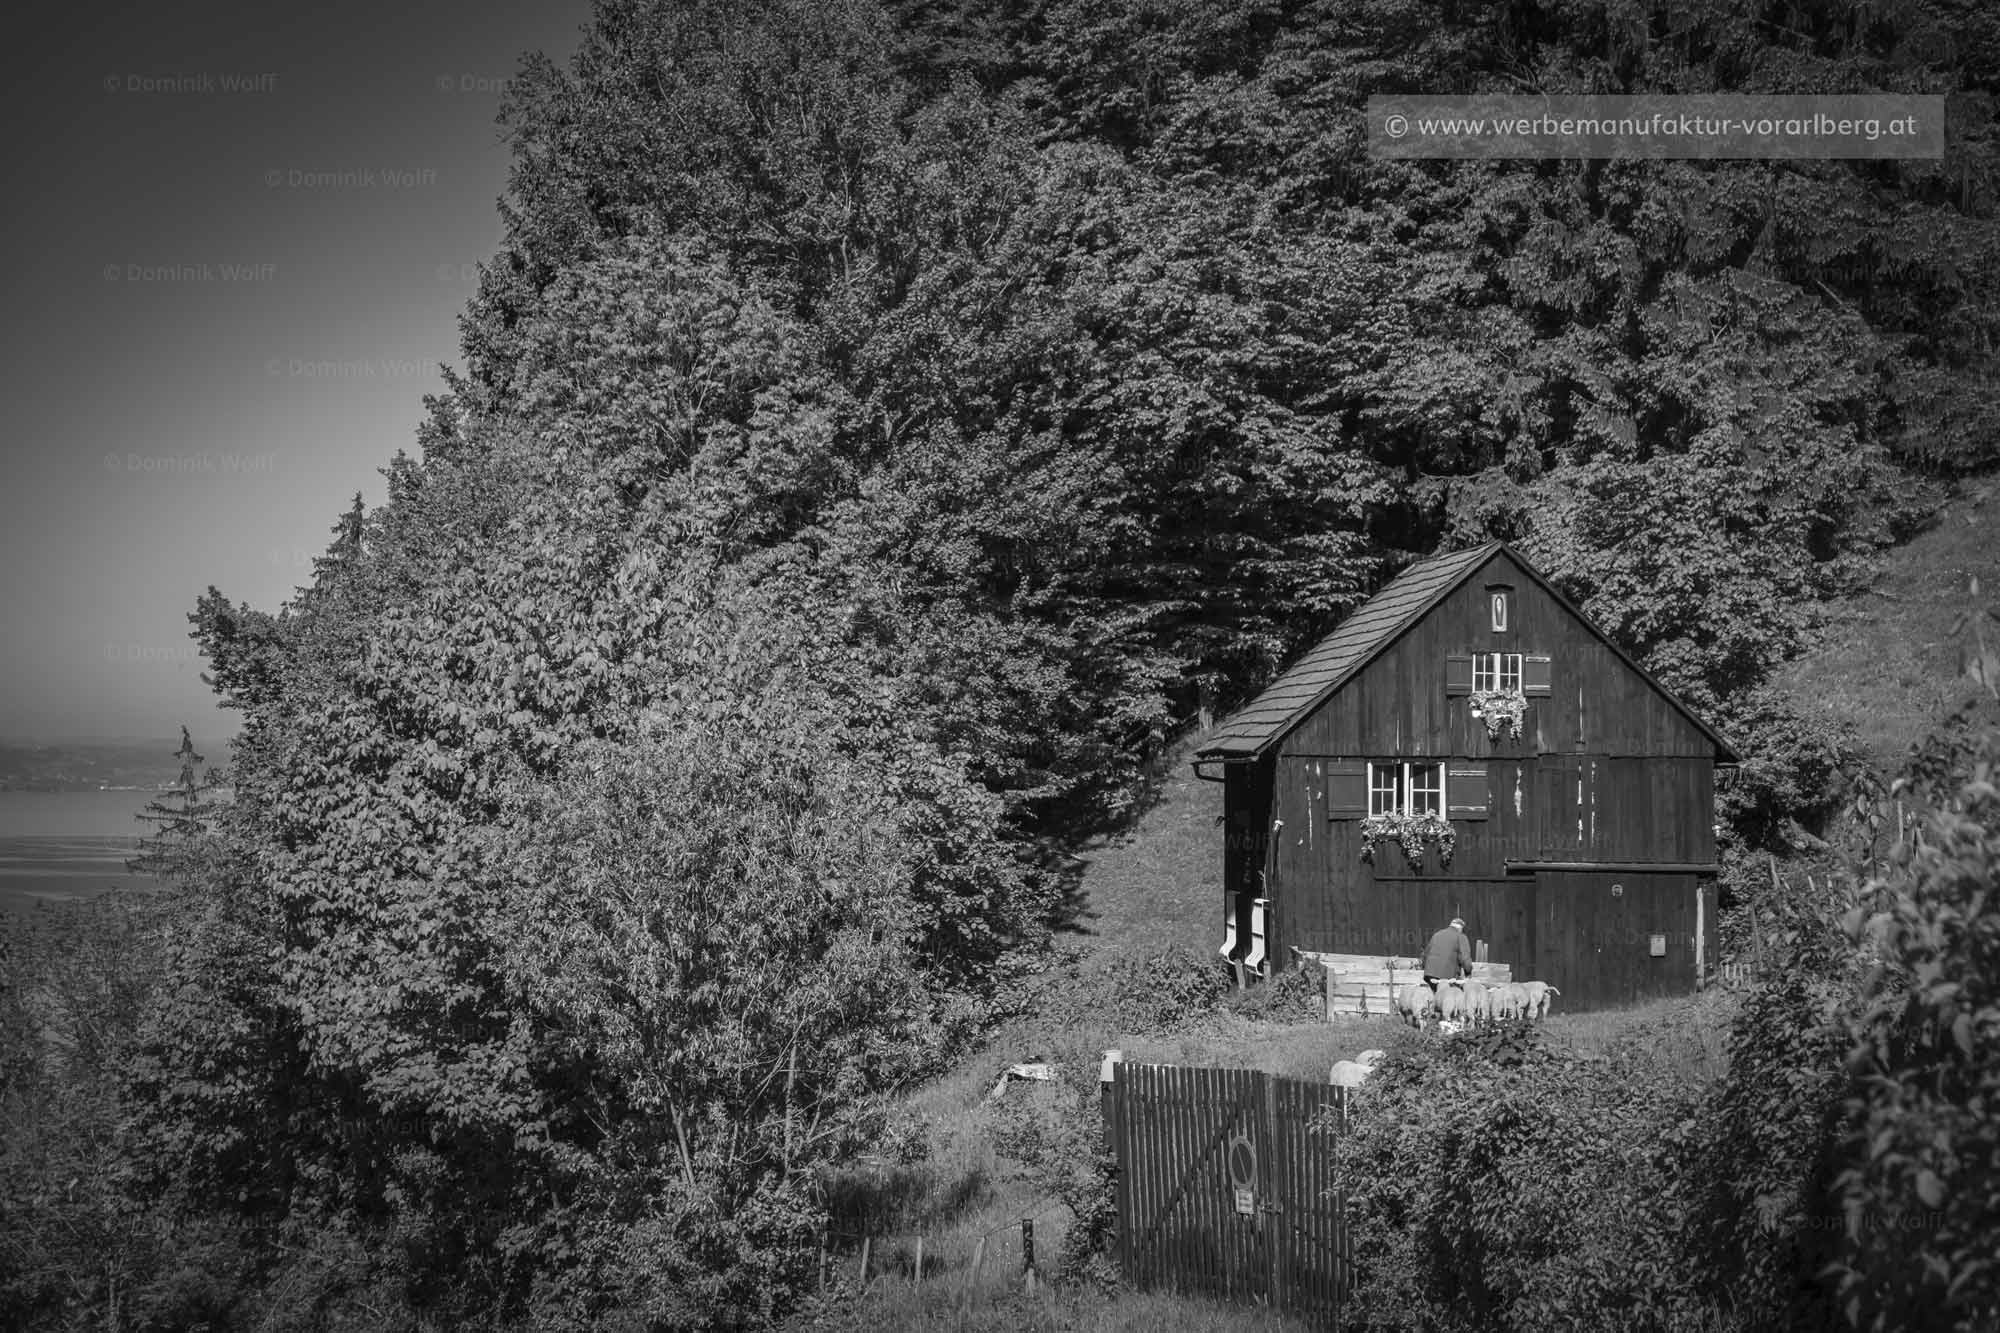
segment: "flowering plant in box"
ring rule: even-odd
[[[1469,700],[1471,715],[1484,721],[1491,741],[1498,741],[1504,727],[1511,739],[1519,740],[1523,732],[1523,722],[1527,705],[1525,695],[1518,689],[1474,691]]]
[[[1375,849],[1386,839],[1392,838],[1401,845],[1412,867],[1420,870],[1425,849],[1431,846],[1437,847],[1442,867],[1450,867],[1455,845],[1455,833],[1449,821],[1433,811],[1411,815],[1395,813],[1369,816],[1361,823],[1361,858],[1373,862]]]

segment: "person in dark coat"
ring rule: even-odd
[[[1423,979],[1434,994],[1440,981],[1470,975],[1473,963],[1471,947],[1463,931],[1463,918],[1454,918],[1449,925],[1434,934],[1427,945],[1422,961]]]

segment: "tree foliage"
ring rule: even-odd
[[[127,862],[129,871],[160,876],[178,875],[189,869],[211,827],[217,804],[211,795],[224,785],[223,776],[206,767],[204,757],[195,752],[187,727],[182,727],[181,745],[174,756],[181,761],[176,786],[147,803],[137,818],[154,826],[155,832],[143,840],[139,855]]]
[[[600,0],[574,61],[527,60],[502,112],[514,153],[501,242],[461,320],[463,355],[376,508],[344,513],[308,587],[275,612],[204,595],[190,618],[219,696],[245,716],[230,768],[238,793],[202,844],[154,996],[118,1062],[135,1198],[190,1226],[253,1224],[252,1256],[319,1234],[296,1279],[335,1305],[392,1284],[420,1318],[683,1326],[717,1307],[775,1319],[800,1279],[793,1255],[817,1208],[807,1178],[864,1134],[877,1097],[940,1061],[1044,953],[1063,849],[1130,813],[1145,766],[1188,725],[1243,698],[1413,557],[1499,535],[1518,541],[1638,658],[1733,735],[1750,762],[1727,811],[1739,843],[1771,845],[1826,814],[1843,741],[1766,682],[1953,478],[1996,462],[1993,136],[2000,29],[1965,0],[1765,12],[1723,0],[1468,7],[1434,0],[1057,0],[1017,3]],[[1368,156],[1360,105],[1378,91],[1721,91],[1943,92],[1954,119],[1942,161],[1397,163]],[[1576,1261],[1538,1249],[1479,1278],[1485,1309],[1535,1312],[1544,1280],[1570,1284],[1594,1319],[1620,1311],[1606,1245]],[[1632,1162],[1618,1143],[1508,1142],[1526,1099],[1464,1141],[1502,1165],[1560,1161],[1607,1182]],[[1485,1262],[1480,1217],[1408,1263]],[[1915,1189],[1946,1174],[1905,1144],[1880,1169]],[[1590,1072],[1537,1064],[1523,1078],[1573,1090]],[[1958,957],[1924,905],[1907,931]]]

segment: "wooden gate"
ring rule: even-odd
[[[1319,1317],[1322,1326],[1335,1327],[1349,1260],[1340,1204],[1333,1192],[1332,1140],[1315,1124],[1338,1106],[1341,1091],[1327,1084],[1274,1077],[1257,1071],[1120,1064],[1104,1088],[1105,1131],[1117,1163],[1118,1257],[1124,1275],[1135,1287],[1194,1291]]]

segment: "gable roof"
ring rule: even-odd
[[[1444,554],[1409,566],[1214,732],[1197,751],[1197,759],[1250,760],[1277,743],[1399,637],[1497,554],[1506,553],[1523,573],[1596,636],[1715,745],[1719,762],[1732,765],[1738,759],[1731,747],[1546,580],[1530,563],[1505,543],[1495,541],[1463,551]]]

